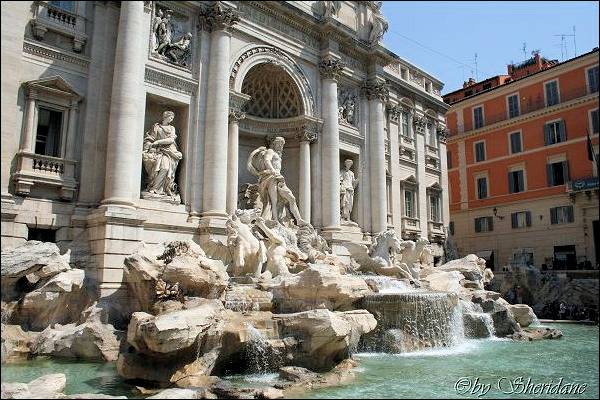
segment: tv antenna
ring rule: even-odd
[[[524,55],[524,59],[527,59],[526,44],[526,42],[523,42],[523,44],[522,49],[521,49]]]
[[[577,56],[576,43],[576,33],[575,26],[572,27],[573,31],[573,34],[557,34],[553,35],[556,37],[561,37],[561,41],[560,45],[561,49],[561,53],[562,61],[564,61],[565,57],[569,59],[568,52],[568,47],[565,39],[568,37],[573,37],[574,48],[575,52],[575,56]]]

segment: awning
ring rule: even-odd
[[[493,250],[484,250],[474,253],[479,257],[488,260],[490,259],[492,254],[493,254]]]

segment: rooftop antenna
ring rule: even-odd
[[[574,39],[574,45],[575,43],[575,26],[573,26],[573,34],[556,34],[553,36],[560,36],[561,38],[561,42],[560,47],[561,45],[561,51],[562,61],[564,61],[565,55],[567,59],[569,58],[568,53],[568,48],[566,43],[565,40],[566,37],[573,37]],[[576,51],[576,46],[575,48],[575,53]],[[564,47],[564,51],[563,53],[563,49]]]
[[[577,26],[573,25],[573,39],[574,45],[575,57],[577,57],[577,53],[576,38],[576,27]]]
[[[475,69],[475,73],[476,81],[478,81],[478,65],[477,60],[478,56],[477,53],[475,53],[474,58]]]
[[[526,46],[526,42],[523,42],[522,51],[524,55],[524,59],[528,58],[527,57]]]

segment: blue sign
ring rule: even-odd
[[[599,178],[597,177],[592,177],[588,178],[575,180],[571,182],[571,190],[574,191],[590,190],[594,189],[598,189],[599,185]]]

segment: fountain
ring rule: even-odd
[[[474,303],[461,300],[460,303],[462,310],[463,323],[466,337],[473,338],[495,337],[495,330],[492,317],[489,313],[485,313],[480,305]]]
[[[431,348],[449,347],[457,345],[464,339],[464,332],[460,307],[457,296],[451,293],[420,291],[400,293],[380,293],[367,296],[362,300],[362,307],[372,313],[378,321],[378,326],[376,330],[364,336],[359,347],[362,351],[370,351],[396,353],[402,353]]]

